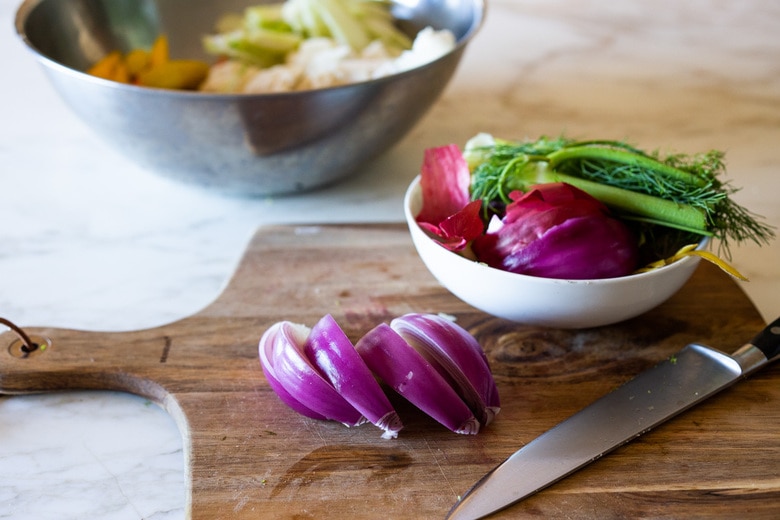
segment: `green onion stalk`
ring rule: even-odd
[[[513,142],[494,138],[487,134],[478,134],[467,143],[464,152],[471,174],[471,200],[483,200],[483,211],[501,213],[502,207],[510,202],[509,193],[516,190],[526,191],[531,185],[558,182],[571,184],[603,202],[622,218],[637,222],[645,234],[674,235],[668,230],[676,230],[677,237],[708,236],[718,239],[724,255],[729,258],[729,244],[752,241],[760,245],[766,244],[775,236],[774,229],[761,221],[760,217],[735,202],[731,196],[739,190],[721,179],[725,171],[724,154],[716,150],[696,155],[677,154],[663,157],[640,150],[620,141],[606,140],[577,141],[561,137],[553,139],[543,137],[535,141]],[[666,229],[665,233],[657,232],[658,225]]]

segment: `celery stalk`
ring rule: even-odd
[[[316,11],[330,31],[332,37],[340,43],[348,45],[353,49],[360,50],[366,47],[371,41],[363,25],[353,16],[348,12],[343,3],[336,0],[318,0],[312,4]]]
[[[579,160],[586,160],[609,161],[634,167],[651,169],[656,173],[685,183],[689,185],[702,187],[707,185],[707,180],[667,165],[646,155],[640,154],[622,149],[607,147],[585,146],[568,146],[547,155],[547,159],[552,168],[556,168],[568,160],[574,159]]]
[[[261,29],[254,29],[246,32],[244,36],[247,42],[270,53],[277,53],[283,55],[296,49],[302,41],[301,37],[292,33]]]
[[[511,189],[526,190],[530,185],[544,183],[563,182],[574,186],[584,191],[620,213],[634,219],[666,226],[703,235],[709,235],[706,213],[699,208],[652,196],[560,173],[550,168],[544,163],[539,163],[537,168],[524,169],[524,175],[513,176],[507,183],[507,187]]]
[[[248,7],[244,10],[244,24],[247,29],[263,28],[282,29],[287,26],[283,16],[283,4],[265,4]]]

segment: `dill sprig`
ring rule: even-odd
[[[620,141],[608,140],[577,141],[561,137],[554,139],[543,137],[535,141],[511,142],[480,134],[470,141],[464,152],[472,172],[472,200],[482,199],[485,210],[499,212],[509,200],[509,193],[514,190],[525,190],[531,185],[549,182],[567,182],[589,193],[606,204],[622,217],[647,224],[664,226],[695,234],[713,236],[719,239],[721,247],[728,257],[730,242],[752,241],[760,245],[768,243],[774,236],[773,228],[762,222],[759,216],[736,203],[731,196],[739,190],[721,178],[726,172],[723,153],[715,150],[697,155],[676,154],[662,157],[657,153],[648,153]]]

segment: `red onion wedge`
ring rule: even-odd
[[[303,352],[303,346],[310,333],[310,329],[306,326],[284,321],[275,324],[264,333],[259,344],[259,353],[261,365],[271,387],[285,404],[303,415],[317,419],[336,420],[348,426],[354,426],[364,423],[365,419],[360,412],[347,402],[321,374]]]
[[[384,430],[382,438],[396,438],[403,425],[378,380],[382,381],[426,414],[456,433],[476,434],[481,427],[491,422],[500,409],[498,392],[490,370],[487,358],[476,339],[452,320],[434,314],[407,314],[374,328],[354,345],[331,315],[324,316],[313,328],[285,321],[274,324],[263,334],[259,346],[260,362],[269,384],[283,402],[296,411],[308,417],[321,420],[336,420],[350,427],[369,421]]]
[[[390,326],[408,343],[436,368],[461,396],[483,426],[489,424],[500,410],[499,394],[486,357],[481,347],[474,337],[450,319],[438,315],[428,314],[408,314],[391,320]]]
[[[312,328],[304,347],[304,353],[318,368],[339,394],[372,423],[384,430],[382,438],[396,438],[403,426],[397,413],[372,373],[364,362],[347,336],[331,315],[327,314]]]
[[[434,367],[387,324],[380,324],[358,341],[355,347],[360,356],[374,373],[388,385],[424,412],[454,432],[464,434],[476,434],[479,430],[480,425],[473,413],[456,392]]]

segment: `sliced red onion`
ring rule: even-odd
[[[310,418],[336,420],[350,426],[370,421],[384,430],[383,438],[395,438],[402,427],[401,421],[376,378],[380,379],[428,415],[456,433],[476,434],[482,424],[488,424],[500,410],[498,392],[485,355],[475,338],[451,320],[433,314],[409,314],[374,328],[354,345],[330,314],[326,315],[312,328],[286,321],[275,324],[264,333],[259,344],[261,365],[271,387],[288,406]]]
[[[312,329],[304,346],[304,353],[319,369],[343,398],[364,415],[366,419],[385,431],[382,438],[396,438],[403,425],[397,413],[372,373],[364,362],[347,336],[329,313],[321,319]]]
[[[480,345],[472,335],[451,320],[437,315],[429,314],[408,314],[391,320],[390,326],[448,379],[475,415],[483,425],[489,424],[500,410],[499,394],[486,357]]]
[[[474,414],[437,370],[387,324],[380,324],[358,341],[355,347],[361,357],[372,371],[389,386],[430,416],[454,432],[464,434],[477,434],[480,426]]]
[[[632,230],[622,221],[612,216],[607,207],[587,193],[566,183],[549,183],[534,186],[527,193],[513,192],[509,194],[513,201],[507,207],[503,220],[492,219],[486,233],[472,241],[472,249],[479,261],[496,268],[525,275],[560,279],[598,279],[625,276],[637,268],[638,242]]]
[[[350,427],[365,423],[365,417],[341,396],[331,384],[327,382],[303,352],[303,346],[311,330],[306,326],[284,321],[275,324],[264,333],[259,344],[259,352],[262,368],[272,388],[284,403],[302,414],[312,418],[336,420]]]

